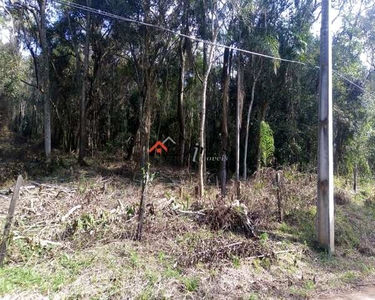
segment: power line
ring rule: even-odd
[[[219,43],[214,43],[208,40],[205,40],[192,35],[187,35],[177,31],[166,28],[162,26],[144,22],[128,18],[104,11],[86,6],[74,3],[67,2],[62,0],[55,0],[55,2],[64,5],[72,7],[77,9],[86,11],[116,19],[145,26],[154,28],[171,33],[171,34],[183,37],[212,46],[216,46],[222,48],[228,48],[229,50],[233,50],[244,53],[258,56],[270,59],[293,63],[307,66],[308,64],[299,61],[282,58],[255,52],[248,50]]]
[[[320,69],[320,66],[313,66],[309,64],[299,61],[282,58],[264,54],[248,50],[219,43],[214,43],[208,40],[205,40],[192,35],[187,35],[177,31],[166,28],[162,26],[144,22],[128,18],[98,9],[75,3],[69,2],[62,0],[55,0],[55,2],[64,5],[80,10],[104,16],[115,19],[148,27],[155,28],[162,31],[168,32],[174,35],[190,39],[191,40],[205,44],[215,47],[226,48],[230,50],[234,50],[240,52],[257,56],[269,59],[292,63],[312,68],[316,68]],[[336,74],[343,80],[354,86],[364,92],[369,94],[374,97],[375,96],[337,71],[331,70]]]
[[[333,70],[332,71],[336,74],[342,79],[346,81],[352,85],[356,87],[365,93],[370,93],[368,94],[373,95],[360,86],[337,71]]]

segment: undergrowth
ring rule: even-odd
[[[65,298],[98,298],[162,299],[191,297],[196,299],[205,295],[237,295],[239,299],[266,299],[275,292],[268,280],[278,281],[289,280],[276,292],[281,298],[298,299],[311,297],[320,289],[343,284],[352,285],[375,273],[371,266],[375,238],[373,231],[375,224],[375,193],[369,182],[360,184],[360,190],[354,194],[345,180],[337,179],[337,197],[341,197],[335,208],[335,219],[337,255],[331,259],[316,247],[315,225],[316,221],[316,175],[300,173],[294,168],[279,170],[281,181],[278,187],[275,182],[276,171],[272,169],[263,169],[241,186],[241,199],[233,200],[234,186],[228,185],[229,194],[226,200],[220,200],[218,188],[212,186],[207,189],[205,201],[198,203],[189,178],[182,182],[183,192],[155,179],[150,190],[150,202],[147,207],[143,242],[134,242],[133,237],[137,223],[136,215],[139,198],[139,186],[116,175],[104,178],[87,168],[73,182],[64,186],[63,193],[48,188],[22,195],[19,209],[21,213],[17,216],[5,266],[0,271],[0,295],[29,291],[47,295],[59,295]],[[283,221],[279,221],[277,195],[282,196]],[[62,218],[72,207],[79,207],[62,222]],[[316,276],[323,278],[316,284]],[[189,212],[183,215],[179,210]],[[222,286],[229,286],[228,291]],[[237,289],[240,284],[245,287]]]

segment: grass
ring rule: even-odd
[[[69,272],[64,272],[64,270],[56,270],[53,272],[48,272],[45,270],[41,270],[36,266],[34,267],[8,266],[0,269],[0,295],[4,295],[15,292],[24,291],[36,291],[45,294],[58,291],[63,286],[74,280],[74,276]]]
[[[239,268],[241,264],[241,261],[239,257],[235,255],[233,255],[231,261],[232,261],[232,265],[236,268]]]
[[[10,293],[16,290],[33,290],[43,285],[44,279],[38,272],[33,269],[29,268],[21,267],[15,266],[17,267],[7,267],[0,269],[0,294],[3,295]]]
[[[199,279],[195,277],[188,277],[183,279],[183,282],[186,290],[190,292],[194,292],[198,290],[199,286]]]
[[[341,278],[341,281],[344,283],[349,284],[354,283],[356,280],[357,282],[358,276],[355,272],[351,271],[347,271],[346,274],[345,272]]]
[[[248,298],[248,300],[258,300],[259,298],[257,293],[251,293]]]

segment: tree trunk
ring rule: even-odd
[[[236,119],[236,180],[237,194],[237,198],[239,198],[239,191],[240,167],[240,135],[242,119],[242,111],[244,94],[243,87],[243,78],[241,62],[241,55],[239,52],[238,55],[237,78],[237,96]]]
[[[179,133],[179,165],[182,167],[184,164],[185,142],[185,138],[186,132],[185,128],[184,107],[184,92],[185,70],[185,54],[184,45],[186,39],[182,38],[180,44],[179,50],[180,62],[180,70],[179,83],[178,92],[179,96],[178,101],[178,107]]]
[[[225,48],[224,52],[224,56],[222,78],[222,87],[223,91],[222,104],[222,115],[221,138],[221,160],[220,164],[221,194],[224,198],[226,194],[226,188],[227,174],[226,170],[227,160],[229,133],[228,135],[228,119],[229,97],[229,93],[230,71],[231,67],[230,63],[232,51],[230,54],[229,48]]]
[[[142,177],[142,191],[139,212],[139,221],[137,230],[136,239],[140,241],[142,237],[142,230],[143,226],[145,209],[148,197],[149,170],[149,144],[151,124],[151,107],[152,85],[151,70],[147,69],[145,76],[145,95],[142,107],[142,115],[140,128],[141,132],[141,160],[140,164]]]
[[[86,149],[86,112],[87,84],[89,64],[90,30],[90,14],[91,13],[87,12],[86,19],[86,29],[85,27],[86,34],[84,54],[84,66],[82,82],[82,86],[80,104],[80,132],[79,153],[79,160],[78,158],[80,164],[84,164],[84,161]],[[91,0],[86,0],[86,5],[91,7]]]
[[[140,163],[142,178],[142,191],[138,217],[139,217],[136,235],[136,240],[141,241],[144,220],[145,208],[147,203],[148,197],[149,171],[149,144],[151,124],[152,99],[153,87],[154,82],[153,73],[153,66],[150,66],[149,58],[150,40],[150,34],[147,28],[144,32],[144,51],[142,59],[142,64],[144,72],[144,92],[143,94],[144,98],[140,108],[140,126],[141,140],[140,138],[141,146],[141,156]],[[148,22],[151,4],[150,5],[150,0],[146,0],[144,5],[145,17],[145,21]]]
[[[251,93],[251,100],[248,109],[247,113],[246,128],[246,133],[243,158],[244,159],[243,166],[243,179],[246,180],[247,178],[247,165],[248,147],[249,133],[250,123],[250,119],[253,105],[255,97],[255,87],[261,71],[261,68],[260,68],[257,75],[255,77],[254,75]]]
[[[202,94],[202,99],[200,119],[199,138],[199,144],[200,148],[199,155],[199,169],[198,173],[199,177],[199,197],[202,198],[204,193],[204,168],[205,162],[204,158],[205,150],[205,130],[206,110],[207,94],[207,90],[208,80],[213,61],[213,57],[214,51],[215,46],[211,45],[210,48],[206,71],[204,74]],[[214,33],[212,42],[215,43],[216,41],[217,33]]]
[[[42,51],[42,55],[43,85],[43,91],[44,113],[44,138],[45,150],[46,162],[49,163],[51,159],[51,123],[50,100],[50,92],[49,69],[49,58],[47,41],[46,30],[46,0],[40,0],[38,1],[40,12],[40,24],[39,28],[40,42]]]

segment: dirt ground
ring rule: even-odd
[[[360,287],[357,291],[351,292],[341,293],[333,295],[322,297],[317,298],[316,300],[375,300],[375,286],[366,286],[364,287]]]

